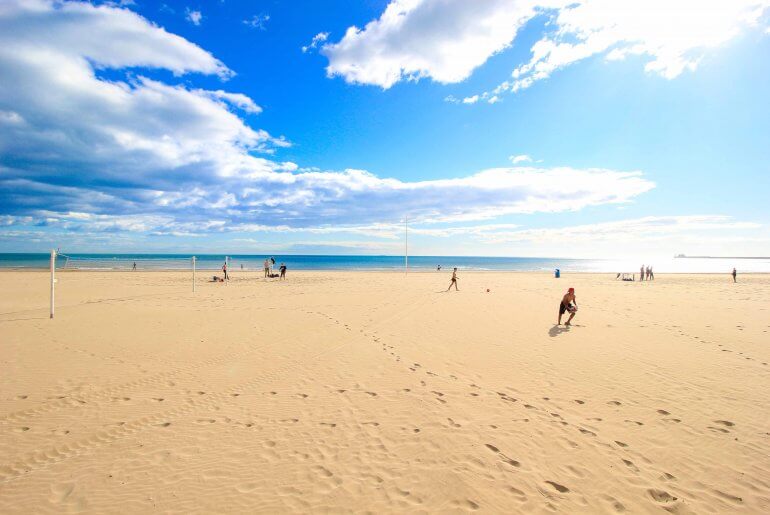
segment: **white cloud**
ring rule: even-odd
[[[178,234],[221,230],[212,220],[224,222],[227,227],[278,226],[306,229],[352,222],[368,225],[399,219],[406,213],[417,222],[486,220],[512,213],[572,211],[595,205],[627,203],[655,186],[639,172],[595,169],[512,167],[485,170],[450,180],[402,181],[360,170],[328,171],[298,168],[295,164],[274,159],[273,153],[290,144],[285,139],[248,126],[240,115],[260,113],[260,107],[243,93],[191,88],[192,74],[181,84],[142,76],[142,68],[163,68],[177,75],[196,73],[229,77],[233,72],[205,50],[154,25],[132,11],[108,6],[40,1],[5,3],[0,10],[0,76],[7,80],[0,81],[0,215],[15,217],[13,224],[56,224],[96,231],[172,231]],[[110,79],[100,76],[104,69],[111,69]]]
[[[509,156],[509,160],[515,165],[524,162],[532,162],[533,160],[529,155],[523,154],[521,155],[515,155]]]
[[[685,71],[694,71],[707,51],[724,44],[738,35],[745,27],[756,25],[770,4],[769,0],[681,0],[673,2],[668,0],[638,0],[627,2],[608,0],[591,0],[575,4],[560,10],[553,21],[556,30],[533,45],[531,61],[516,68],[512,74],[513,80],[505,89],[515,91],[529,87],[535,82],[549,77],[554,71],[589,57],[602,54],[610,61],[623,59],[631,55],[646,57],[645,70],[671,80]]]
[[[201,12],[196,10],[190,10],[189,7],[186,11],[186,19],[196,26],[200,25],[203,17]]]
[[[567,235],[571,244],[578,242],[594,243],[600,240],[613,242],[619,245],[626,241],[636,241],[659,238],[663,236],[675,236],[687,233],[751,229],[759,229],[762,225],[752,222],[735,221],[731,217],[718,215],[694,215],[690,216],[653,216],[609,222],[554,228],[525,229],[512,231],[491,230],[481,236],[486,243],[517,243],[521,242],[554,243],[563,242]]]
[[[465,104],[473,104],[479,101],[479,95],[474,95],[472,96],[463,98],[462,103]]]
[[[506,48],[514,38],[518,29],[536,14],[536,5],[550,2],[499,0],[477,2],[465,0],[392,0],[379,19],[370,22],[362,29],[350,26],[341,41],[323,46],[322,53],[329,58],[328,76],[340,75],[349,83],[377,85],[387,89],[400,80],[415,80],[427,76],[440,83],[455,83],[467,78],[475,68],[482,64],[492,55]]]
[[[428,77],[440,83],[455,83],[463,80],[488,59],[512,44],[519,29],[536,16],[549,16],[545,35],[533,46],[531,61],[514,69],[512,80],[481,96],[486,101],[504,91],[519,91],[547,77],[560,68],[595,55],[604,55],[609,60],[622,59],[630,55],[644,56],[647,60],[644,70],[671,79],[688,70],[694,70],[706,52],[736,37],[744,28],[758,25],[770,3],[766,0],[492,0],[482,2],[460,0],[392,0],[379,19],[371,21],[362,29],[350,27],[341,41],[323,46],[323,52],[329,59],[328,76],[340,75],[351,83],[377,85],[387,89],[399,81]]]
[[[253,16],[249,19],[243,20],[243,23],[249,26],[249,27],[256,28],[260,30],[266,30],[266,23],[270,20],[270,16],[266,14],[259,14]]]
[[[301,47],[302,52],[305,53],[312,49],[316,49],[319,45],[325,42],[328,38],[330,34],[329,32],[321,32],[314,36],[309,44]]]

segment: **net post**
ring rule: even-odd
[[[192,291],[195,292],[195,283],[196,263],[196,257],[192,255]]]
[[[52,249],[50,259],[50,319],[54,319],[55,303],[55,272],[56,250]]]

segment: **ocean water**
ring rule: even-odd
[[[558,267],[563,273],[574,272],[621,272],[638,273],[641,264],[629,260],[463,256],[409,256],[409,270],[422,271],[436,270],[439,264],[445,271],[457,266],[459,270],[495,271],[552,271]],[[136,261],[137,269],[191,269],[191,254],[71,254],[58,256],[56,265],[58,269],[103,270],[129,270]],[[397,271],[404,269],[404,256],[300,255],[275,255],[276,265],[285,263],[289,270],[367,270]],[[770,258],[665,258],[643,263],[653,266],[654,273],[729,273],[735,266],[740,273],[757,272],[770,272]],[[49,268],[50,254],[16,253],[0,253],[0,268]],[[228,255],[230,270],[262,270],[266,255]],[[226,255],[204,254],[196,256],[196,268],[202,270],[220,270]]]

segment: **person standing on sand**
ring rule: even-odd
[[[451,290],[452,285],[454,285],[457,292],[458,290],[459,292],[458,285],[457,269],[456,266],[453,270],[453,271],[450,284],[447,290],[447,292]]]
[[[286,278],[286,272],[287,268],[285,264],[283,263],[282,262],[279,269],[280,271],[280,278],[281,280],[285,280]]]
[[[737,272],[736,268],[733,268],[731,275],[732,275],[734,282],[734,283],[738,281],[736,279],[737,273]]]
[[[224,277],[224,280],[229,280],[228,272],[227,267],[227,263],[226,261],[223,265],[222,269]]]
[[[645,275],[645,268],[643,264],[640,269],[640,281],[644,281]]]
[[[574,317],[577,310],[577,306],[575,292],[574,288],[570,287],[567,293],[563,297],[560,304],[559,308],[559,312],[558,321],[557,325],[560,325],[562,317],[565,312],[569,312],[570,314],[568,321],[564,324],[567,326],[571,326],[571,321]]]
[[[264,277],[267,278],[269,277],[270,273],[270,263],[268,259],[266,258],[264,262]]]
[[[654,280],[654,275],[652,267],[648,267],[648,280]]]

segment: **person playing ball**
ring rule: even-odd
[[[576,301],[575,290],[574,288],[569,288],[567,293],[563,297],[560,304],[559,310],[558,325],[560,325],[562,317],[565,312],[569,312],[570,314],[569,318],[565,324],[567,326],[571,326],[571,321],[574,317],[578,309]]]

